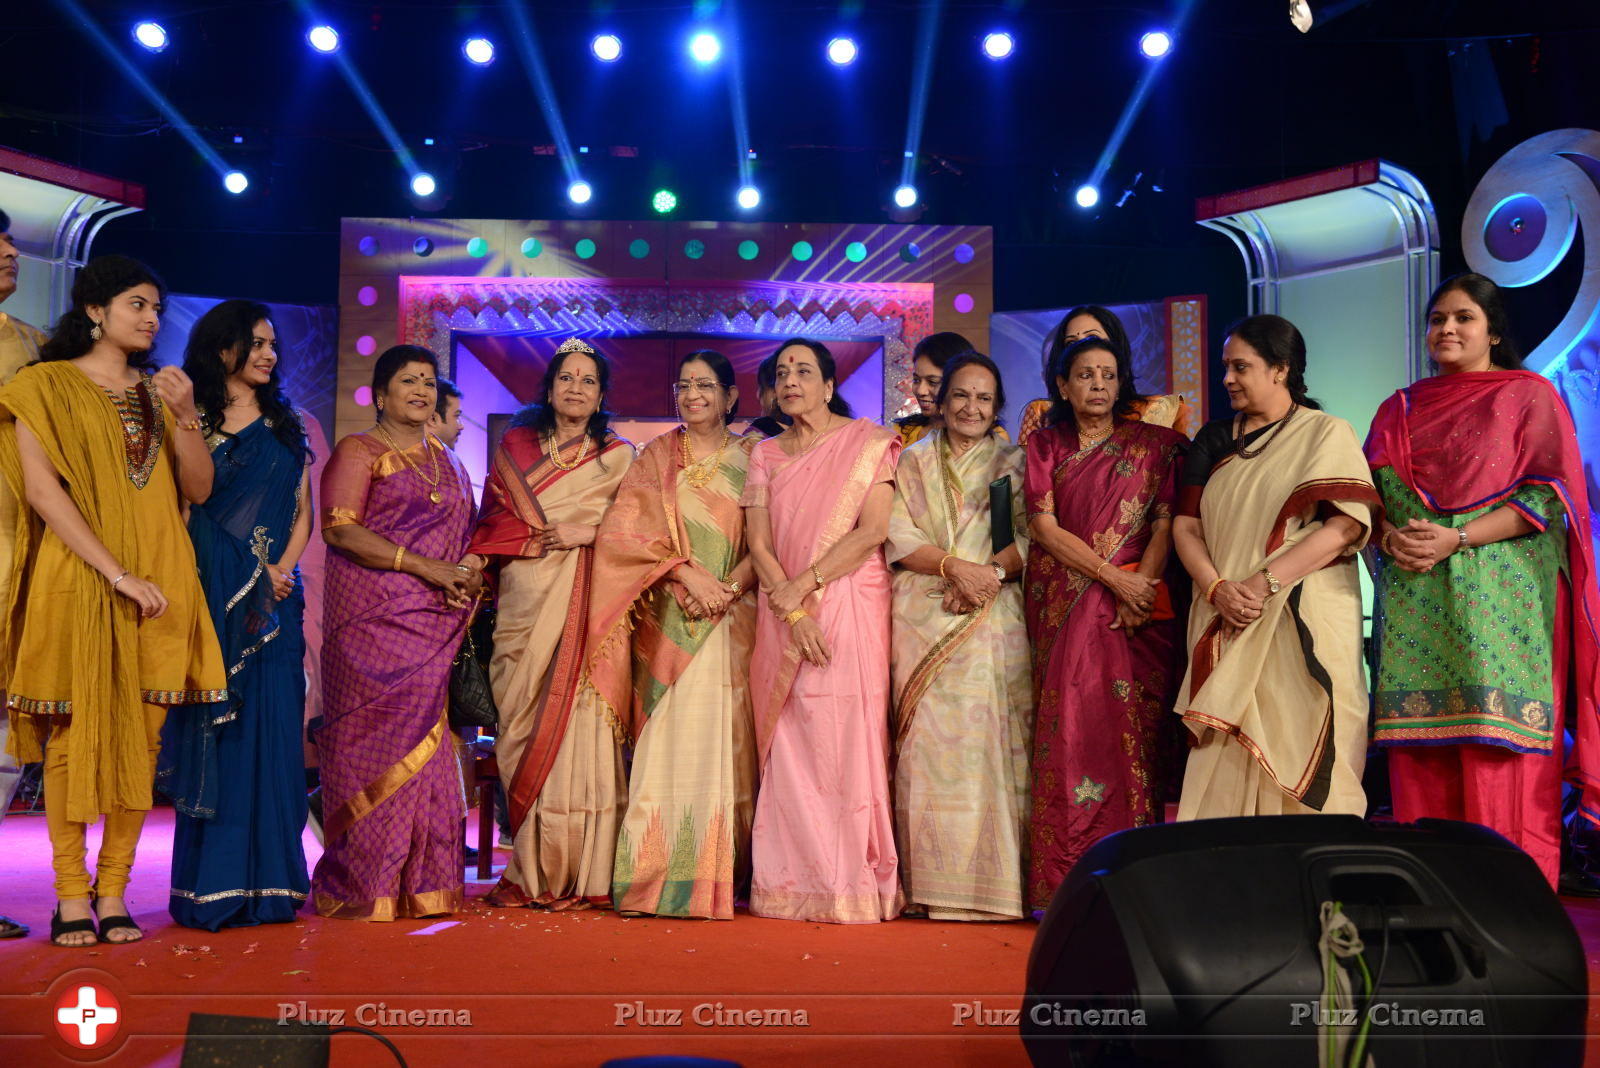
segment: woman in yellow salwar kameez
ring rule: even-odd
[[[755,628],[755,599],[745,596],[755,571],[746,553],[742,496],[750,450],[761,437],[737,438],[726,427],[737,400],[733,367],[719,352],[701,351],[684,357],[674,384],[682,426],[649,442],[626,477],[596,539],[596,597],[589,634],[597,652],[589,680],[610,711],[626,723],[634,751],[626,813],[617,844],[612,896],[619,911],[731,920],[736,882],[748,871],[756,770],[748,675]]]
[[[121,944],[142,937],[122,899],[151,795],[160,729],[169,705],[219,702],[227,697],[225,673],[180,511],[181,499],[203,502],[210,492],[213,469],[195,408],[192,383],[175,367],[152,374],[147,359],[159,322],[162,287],[148,269],[128,258],[107,256],[87,264],[74,283],[73,304],[42,349],[41,362],[24,368],[0,392],[0,466],[14,493],[29,504],[16,518],[11,594],[1,621],[13,752],[23,761],[43,760],[46,807],[59,903],[52,924],[52,942],[78,947],[99,940]],[[85,865],[85,830],[103,816],[106,824],[93,885]]]

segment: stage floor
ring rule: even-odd
[[[563,913],[487,909],[475,901],[450,920],[365,924],[303,915],[295,923],[208,933],[175,926],[167,916],[165,894],[173,813],[161,808],[150,816],[129,901],[148,936],[137,945],[63,949],[45,941],[52,899],[48,841],[42,816],[12,816],[0,825],[0,911],[34,926],[29,939],[0,942],[0,1064],[33,1065],[101,1060],[113,1049],[116,1065],[177,1065],[190,1012],[364,1023],[392,1040],[411,1066],[483,1063],[595,1066],[608,1058],[659,1054],[718,1057],[754,1066],[833,1063],[894,1066],[1027,1064],[1014,1024],[1003,1016],[1018,1005],[1034,923],[964,924],[906,920],[854,927],[769,920],[743,915],[730,923],[621,917],[608,912]],[[121,1019],[109,1046],[75,1052],[55,1031],[52,1018],[62,994],[90,981],[118,1000]],[[1566,901],[1589,953],[1591,992],[1600,980],[1600,902]],[[333,1040],[334,1065],[393,1065],[393,1057],[370,1038],[350,1034]],[[1591,1007],[1587,1065],[1600,1066],[1600,1013]],[[492,884],[468,882],[474,900]],[[307,854],[313,861],[321,850],[308,833]]]

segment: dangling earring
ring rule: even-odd
[[[96,321],[92,321],[93,325],[90,332],[91,339],[97,342],[103,339],[103,331],[100,323]]]

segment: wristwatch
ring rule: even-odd
[[[1262,567],[1259,572],[1264,578],[1267,584],[1268,590],[1268,595],[1274,595],[1280,592],[1281,588],[1281,581],[1275,576],[1266,567]]]
[[[1007,580],[1007,575],[1005,567],[994,561],[991,565],[994,572],[999,583],[1004,584]]]

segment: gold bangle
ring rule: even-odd
[[[796,609],[787,615],[783,621],[787,624],[792,625],[800,619],[808,616],[808,613],[802,609]]]
[[[402,565],[406,552],[405,547],[397,547],[394,557],[391,570],[397,571],[401,570]]]
[[[1091,581],[1097,581],[1104,568],[1108,565],[1109,561],[1105,561],[1103,560],[1091,577]]]
[[[189,421],[177,423],[178,429],[186,431],[198,431],[202,429],[202,425],[200,420],[198,418]]]
[[[942,581],[949,581],[945,571],[946,565],[949,561],[957,558],[952,554],[946,554],[941,560],[939,566],[939,575]]]
[[[1393,554],[1389,544],[1389,540],[1396,532],[1396,528],[1391,528],[1383,534],[1380,540],[1380,549],[1383,554],[1392,556]]]
[[[1214,603],[1213,598],[1216,589],[1226,580],[1220,576],[1209,586],[1206,592],[1205,599],[1208,603]]]
[[[810,566],[811,573],[816,583],[816,589],[820,590],[824,588],[826,584],[819,567],[817,563],[813,562]]]

